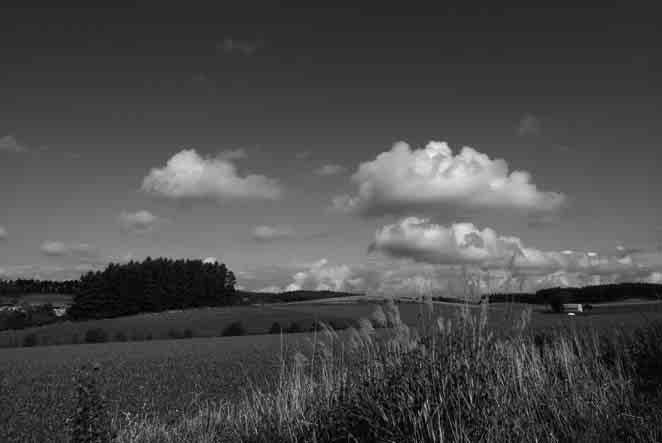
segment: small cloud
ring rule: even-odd
[[[31,150],[25,145],[19,143],[17,139],[11,135],[7,135],[0,138],[0,152],[17,153],[26,153]]]
[[[0,226],[0,240],[6,240],[8,236],[8,233],[6,229],[2,226]]]
[[[224,200],[252,199],[277,200],[282,196],[283,190],[277,180],[261,175],[252,174],[240,176],[235,165],[229,159],[202,157],[193,149],[185,149],[171,157],[165,166],[160,168],[153,168],[143,180],[142,188],[144,192],[172,199],[187,200],[201,199]]]
[[[203,263],[206,264],[214,264],[219,263],[219,262],[218,258],[214,257],[207,257],[203,259]]]
[[[291,227],[287,226],[271,226],[264,225],[255,227],[252,233],[252,236],[254,240],[262,242],[269,242],[291,238],[295,237],[295,232]]]
[[[326,164],[314,170],[314,174],[321,176],[328,176],[335,175],[343,173],[346,169],[344,166],[336,164]]]
[[[99,256],[98,250],[94,247],[86,243],[67,243],[59,241],[46,241],[42,243],[40,248],[42,253],[48,256],[58,257],[67,256],[73,257],[81,259],[86,258],[95,258]]]
[[[540,119],[535,116],[531,114],[525,114],[520,120],[517,130],[517,136],[537,136],[541,135],[542,127]]]
[[[295,158],[298,160],[302,160],[310,157],[311,153],[310,151],[302,151],[295,154]]]
[[[265,42],[261,39],[253,40],[243,40],[230,37],[226,37],[223,41],[217,44],[217,50],[221,51],[228,54],[236,53],[247,56],[252,56],[260,49],[263,47]]]
[[[140,234],[149,232],[153,230],[157,224],[164,220],[159,217],[146,210],[141,210],[132,213],[124,211],[117,217],[123,231],[127,233],[136,233]]]
[[[227,150],[221,151],[217,156],[218,159],[229,161],[243,159],[247,157],[247,151],[243,148],[237,148],[239,149]]]

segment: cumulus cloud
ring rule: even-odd
[[[326,164],[314,170],[314,174],[321,176],[326,176],[337,175],[342,173],[347,169],[343,166],[338,164]]]
[[[541,134],[542,128],[541,120],[534,115],[530,114],[524,114],[520,120],[517,129],[517,136],[537,136]]]
[[[470,264],[488,268],[503,268],[510,267],[547,272],[561,268],[566,257],[558,252],[547,252],[525,247],[520,239],[516,237],[500,236],[491,228],[479,229],[471,223],[456,223],[447,227],[432,223],[427,219],[408,217],[394,224],[385,226],[377,230],[374,240],[370,247],[370,251],[377,251],[396,258],[409,258],[419,262],[446,265]]]
[[[375,216],[389,214],[426,213],[447,211],[450,207],[461,210],[499,209],[516,211],[528,214],[555,213],[563,207],[565,197],[562,193],[541,191],[531,181],[529,172],[517,170],[510,172],[506,161],[502,159],[492,159],[470,147],[463,147],[456,156],[446,142],[431,141],[424,149],[412,150],[408,144],[403,142],[396,143],[391,150],[380,154],[373,160],[360,165],[352,180],[358,187],[358,194],[335,197],[332,204],[336,209],[368,216]]]
[[[0,152],[17,153],[26,153],[29,151],[28,147],[20,143],[14,136],[10,135],[5,135],[7,136],[0,137]]]
[[[48,256],[56,256],[60,257],[67,256],[83,259],[90,258],[95,258],[99,256],[99,251],[94,247],[86,243],[67,243],[60,241],[44,241],[41,245],[40,249],[42,253]]]
[[[146,210],[140,210],[136,212],[128,212],[124,211],[119,215],[118,219],[122,229],[125,232],[138,233],[138,234],[150,232],[155,228],[155,226],[163,220],[159,217]]]
[[[298,272],[293,277],[293,282],[288,285],[285,289],[286,291],[307,290],[323,290],[340,291],[357,292],[364,288],[366,284],[365,277],[347,265],[331,265],[327,259],[323,259],[311,264],[308,269]]]
[[[658,252],[646,252],[635,249],[620,248],[612,253],[600,253],[592,251],[575,251],[571,250],[549,251],[528,247],[517,237],[500,235],[490,228],[480,229],[470,223],[458,223],[447,226],[432,223],[427,219],[408,217],[396,223],[384,226],[376,231],[374,240],[370,247],[370,252],[379,252],[388,257],[410,259],[417,262],[439,265],[471,265],[486,271],[497,270],[505,270],[511,272],[510,276],[553,276],[560,271],[565,278],[570,278],[571,274],[587,276],[600,276],[609,281],[638,280],[654,272],[662,269],[662,255]]]
[[[0,240],[6,240],[8,236],[8,233],[6,229],[2,226],[0,226]]]
[[[281,240],[295,237],[295,233],[292,227],[288,226],[274,226],[262,225],[254,227],[252,234],[253,239],[257,241],[266,242]]]
[[[261,199],[274,200],[281,198],[282,192],[280,184],[275,180],[262,175],[252,175],[240,176],[234,164],[226,158],[206,158],[201,156],[193,149],[187,149],[179,152],[169,159],[165,167],[152,169],[144,179],[142,185],[143,191],[153,194],[173,199],[212,199],[217,200],[240,199]]]

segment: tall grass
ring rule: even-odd
[[[371,318],[359,321],[359,326],[339,333],[326,326],[312,336],[309,346],[287,359],[284,352],[278,382],[268,389],[250,385],[241,401],[200,404],[196,413],[170,425],[148,418],[121,424],[118,442],[469,442],[528,441],[534,442],[597,441],[660,441],[662,437],[662,397],[660,387],[662,375],[662,326],[651,326],[637,333],[600,336],[590,331],[557,330],[535,335],[526,330],[530,314],[525,313],[515,324],[513,333],[507,337],[493,337],[487,322],[487,305],[476,315],[462,308],[454,318],[432,318],[431,303],[423,303],[418,328],[409,328],[400,321],[397,307],[391,303],[379,308]]]

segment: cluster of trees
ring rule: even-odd
[[[22,329],[35,326],[40,326],[56,322],[60,320],[55,314],[53,306],[49,304],[44,304],[40,305],[23,305],[19,309],[5,310],[0,311],[0,330],[13,329]]]
[[[0,296],[14,297],[26,294],[35,293],[64,294],[72,294],[77,291],[79,284],[78,280],[57,281],[26,279],[17,279],[15,280],[0,280]]]
[[[146,312],[155,312],[174,309],[183,309],[206,306],[218,306],[240,304],[241,296],[234,291],[236,280],[234,274],[222,263],[205,263],[201,260],[175,260],[163,258],[153,259],[149,257],[142,262],[132,261],[126,264],[110,264],[102,271],[90,272],[82,276],[72,304],[67,313],[72,320],[99,318],[107,318]]]
[[[594,303],[619,301],[634,298],[653,300],[662,300],[662,284],[640,283],[619,283],[617,284],[611,284],[588,286],[577,288],[572,287],[562,288],[550,288],[541,290],[536,293],[536,297],[544,303],[550,304],[567,303]]]

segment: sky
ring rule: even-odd
[[[253,290],[331,289],[367,292],[458,291],[470,271],[483,291],[622,281],[660,281],[662,277],[662,221],[658,195],[662,182],[657,165],[662,134],[660,35],[653,10],[607,7],[587,9],[410,7],[298,8],[251,2],[219,8],[169,8],[158,3],[140,2],[134,7],[107,9],[1,9],[0,27],[0,278],[30,277],[64,279],[117,262],[161,256],[220,260],[236,273],[240,287]]]

